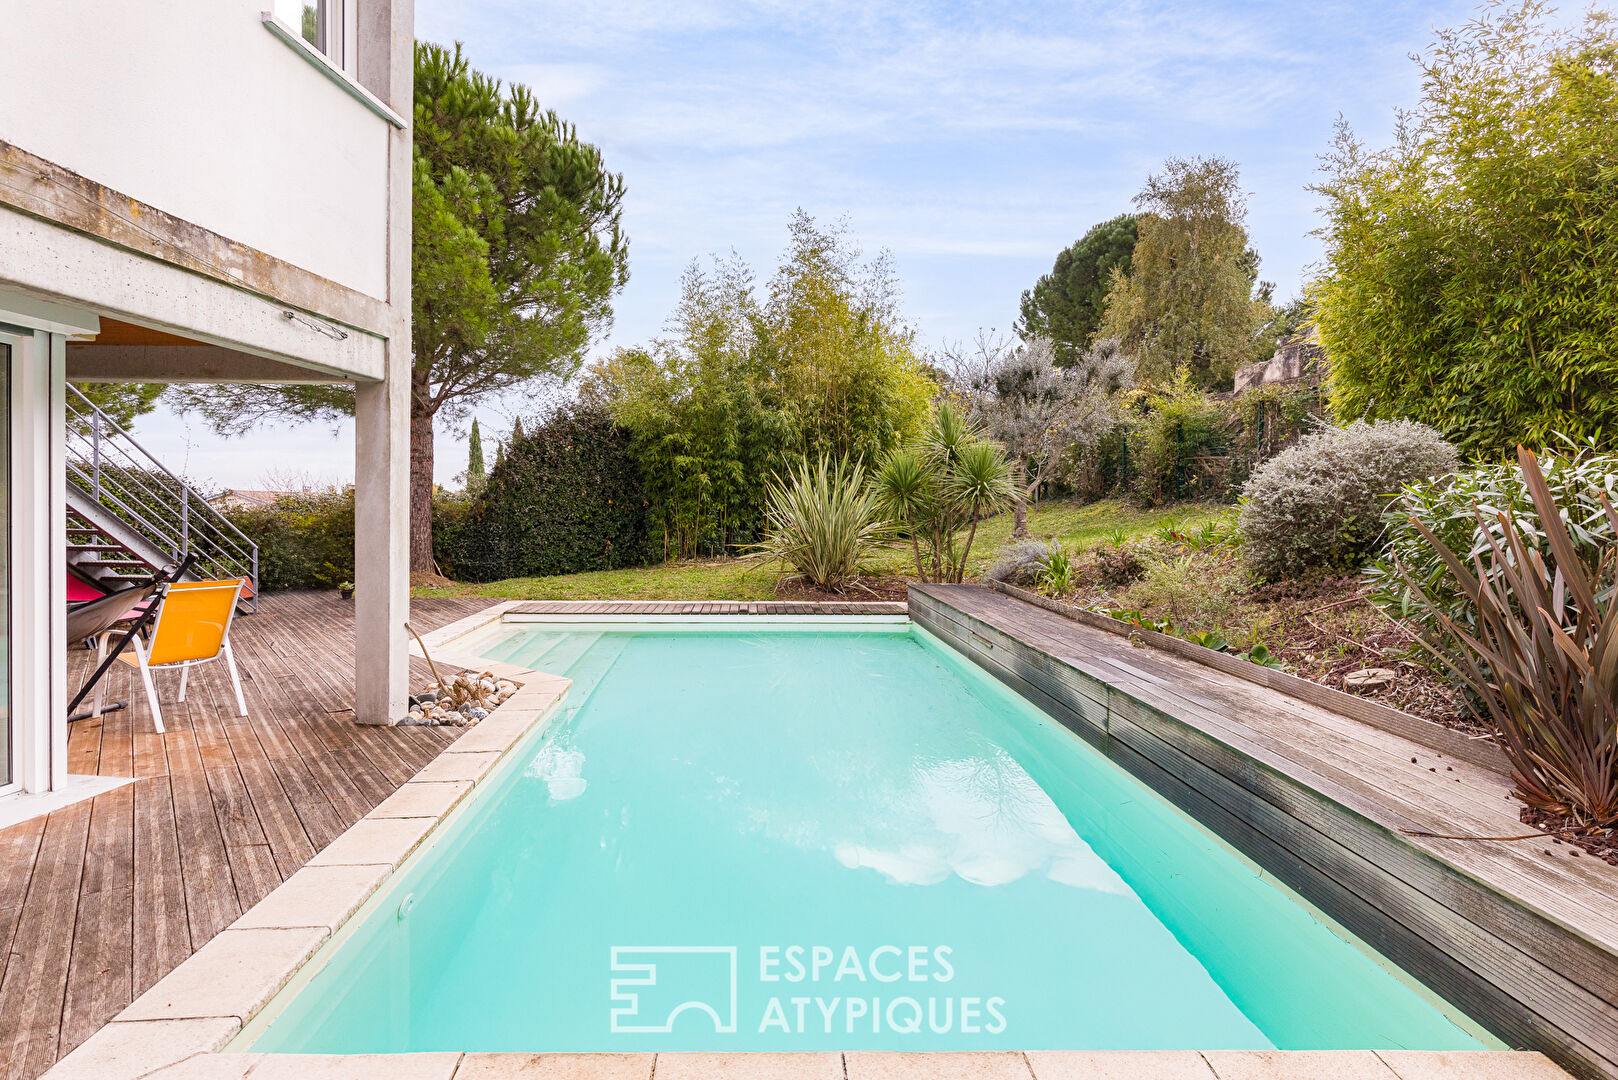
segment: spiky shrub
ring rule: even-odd
[[[1061,597],[1072,589],[1076,567],[1071,554],[1061,547],[1060,542],[1054,542],[1043,560],[1038,577],[1038,584],[1054,597]]]
[[[876,492],[869,487],[861,464],[821,457],[815,466],[803,461],[785,477],[769,483],[765,516],[766,534],[753,555],[790,566],[800,577],[823,590],[837,590],[856,574],[860,565],[874,551],[892,541],[890,521],[881,510]]]
[[[1011,464],[1003,446],[983,437],[980,428],[947,402],[938,405],[931,425],[914,444],[887,453],[877,469],[875,484],[881,507],[909,533],[918,577],[926,581],[961,582],[980,520],[1011,506],[1017,494]]]
[[[1545,533],[1520,466],[1511,462],[1480,466],[1456,473],[1445,484],[1407,484],[1387,513],[1387,533],[1379,555],[1368,566],[1365,574],[1374,601],[1398,617],[1411,619],[1430,632],[1442,630],[1439,613],[1463,626],[1471,627],[1474,607],[1454,583],[1444,563],[1416,526],[1424,525],[1465,561],[1489,554],[1488,536],[1504,540],[1496,522],[1501,513],[1508,515],[1526,546],[1549,555]],[[1600,497],[1618,498],[1618,454],[1602,452],[1593,441],[1563,441],[1539,460],[1546,484],[1565,516],[1564,521],[1575,552],[1589,573],[1598,571],[1603,554],[1618,545],[1618,537],[1604,513]],[[1419,592],[1406,583],[1407,576],[1420,585]]]
[[[1442,632],[1424,634],[1424,644],[1470,692],[1469,707],[1497,729],[1512,769],[1517,795],[1529,805],[1603,828],[1618,820],[1618,599],[1612,594],[1618,550],[1609,548],[1596,571],[1590,571],[1563,522],[1556,500],[1531,450],[1517,448],[1523,478],[1542,526],[1549,557],[1528,543],[1515,521],[1502,511],[1483,527],[1488,552],[1463,561],[1434,531],[1418,521],[1413,526],[1441,560],[1451,580],[1473,608],[1472,625],[1464,626],[1434,607]],[[1597,497],[1609,527],[1618,532],[1618,517],[1604,493]],[[1419,592],[1423,587],[1412,578],[1409,585]]]
[[[1383,513],[1395,494],[1407,484],[1434,479],[1455,471],[1457,451],[1431,428],[1408,420],[1368,422],[1358,421],[1343,428],[1320,429],[1259,467],[1244,487],[1239,518],[1244,562],[1258,577],[1273,580],[1295,577],[1317,568],[1351,570],[1360,567],[1376,547],[1384,530]]]
[[[1016,585],[1028,585],[1036,582],[1050,552],[1049,546],[1041,540],[1025,540],[1012,543],[1001,550],[985,575],[988,580],[1004,582]]]

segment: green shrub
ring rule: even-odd
[[[577,406],[559,411],[539,427],[512,442],[478,494],[460,509],[441,503],[445,518],[435,530],[435,555],[444,573],[462,580],[495,580],[512,577],[545,576],[641,565],[651,557],[647,506],[636,462],[629,449],[629,436],[599,408]]]
[[[1618,549],[1608,548],[1596,571],[1589,570],[1561,516],[1578,516],[1577,507],[1559,507],[1531,452],[1519,446],[1519,464],[1543,531],[1539,546],[1531,545],[1507,511],[1488,516],[1479,508],[1477,529],[1487,537],[1488,554],[1479,577],[1431,529],[1416,528],[1445,566],[1452,587],[1466,597],[1472,616],[1467,627],[1440,616],[1442,634],[1424,636],[1424,642],[1470,692],[1466,699],[1480,719],[1493,726],[1512,769],[1516,795],[1531,807],[1574,818],[1577,823],[1608,828],[1618,819],[1618,674],[1618,603],[1611,588]],[[1604,495],[1596,495],[1609,533],[1618,532],[1618,516]]]
[[[354,577],[354,494],[351,488],[282,496],[270,505],[225,511],[225,516],[259,546],[260,588],[265,591],[320,588],[332,588]]]
[[[877,493],[867,485],[863,466],[842,459],[834,463],[823,456],[814,468],[804,461],[786,476],[769,483],[765,537],[751,557],[773,560],[791,567],[804,580],[823,590],[836,590],[856,575],[865,558],[892,540],[892,527],[880,508]]]
[[[1119,595],[1119,603],[1129,608],[1161,615],[1177,626],[1191,623],[1220,628],[1230,619],[1236,608],[1229,574],[1216,574],[1189,554],[1151,562],[1139,578]]]
[[[1506,539],[1496,515],[1508,514],[1524,544],[1546,556],[1550,555],[1543,526],[1519,464],[1494,464],[1459,472],[1442,485],[1408,484],[1387,511],[1387,535],[1379,555],[1365,571],[1373,600],[1395,615],[1417,621],[1427,633],[1441,632],[1445,619],[1471,628],[1475,608],[1451,577],[1440,554],[1421,533],[1423,527],[1469,563],[1476,557],[1488,561],[1491,536],[1502,545]],[[1599,452],[1594,443],[1565,441],[1540,463],[1549,491],[1568,518],[1565,523],[1572,544],[1587,571],[1595,573],[1604,554],[1618,545],[1618,538],[1604,512],[1600,496],[1618,499],[1618,454]]]
[[[1072,554],[1063,549],[1059,541],[1054,541],[1048,551],[1038,575],[1038,583],[1048,594],[1060,598],[1072,589],[1076,573],[1076,564]]]
[[[1138,437],[1131,441],[1130,451],[1134,456],[1133,490],[1136,500],[1147,507],[1193,498],[1222,497],[1227,489],[1228,451],[1231,441],[1230,418],[1224,405],[1193,387],[1182,372],[1179,381],[1167,391],[1150,398],[1150,410],[1136,427]]]
[[[1618,213],[1618,170],[1613,167],[1618,116],[1618,24],[1594,5],[1583,18],[1561,19],[1545,4],[1486,5],[1481,16],[1460,30],[1442,30],[1420,63],[1423,97],[1399,122],[1392,145],[1372,151],[1344,128],[1324,160],[1324,271],[1311,289],[1319,331],[1331,367],[1332,409],[1340,416],[1407,417],[1430,423],[1471,456],[1494,459],[1519,442],[1542,443],[1558,432],[1611,444],[1618,427],[1614,372],[1618,356]]]
[[[1431,428],[1412,421],[1382,421],[1318,430],[1258,468],[1244,487],[1239,521],[1243,539],[1243,559],[1260,578],[1272,580],[1294,577],[1317,568],[1356,570],[1375,549],[1384,531],[1383,513],[1394,496],[1407,484],[1448,474],[1457,467],[1456,451]]]

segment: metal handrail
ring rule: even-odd
[[[253,587],[253,606],[256,611],[259,582],[257,545],[188,483],[173,473],[117,423],[76,388],[68,384],[67,466],[79,489],[158,550],[177,561],[195,552],[200,563],[222,576],[249,576]]]
[[[143,516],[142,525],[160,535],[174,547],[177,539],[171,528],[166,532],[156,519],[162,516],[157,508],[137,495],[160,495],[164,499],[179,497],[181,503],[178,545],[183,550],[185,538],[193,532],[203,535],[214,534],[210,538],[243,562],[250,560],[253,542],[203,501],[203,513],[194,523],[190,519],[189,503],[196,491],[164,470],[164,475],[175,481],[177,490],[167,488],[160,483],[153,486],[132,483],[110,484],[106,463],[98,458],[106,456],[105,440],[92,447],[91,474],[86,477],[92,497],[99,490],[105,495],[110,488],[122,492],[129,500],[137,502],[147,513]],[[121,451],[124,461],[114,461],[113,467],[125,471],[127,478],[154,479],[144,463]],[[245,549],[219,527],[227,528],[247,544]]]

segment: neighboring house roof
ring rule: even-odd
[[[209,504],[217,508],[231,508],[249,506],[267,506],[273,504],[277,499],[297,494],[294,492],[247,489],[227,489],[208,499]]]

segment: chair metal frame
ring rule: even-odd
[[[229,672],[238,710],[238,716],[248,715],[239,674],[230,641],[230,634],[246,578],[219,581],[179,582],[168,585],[153,622],[149,640],[144,642],[138,633],[131,639],[130,646],[135,655],[133,663],[140,672],[156,731],[162,733],[166,731],[152,674],[153,670],[165,670],[178,667],[181,673],[178,701],[183,703],[186,698],[189,670],[193,665],[224,659]],[[152,647],[159,640],[170,595],[209,589],[228,589],[232,592],[219,648],[212,656],[173,661],[153,665],[148,662]],[[109,635],[103,634],[98,643],[98,661],[104,657]],[[104,681],[97,686],[94,709],[100,709],[105,685]]]

